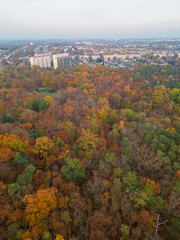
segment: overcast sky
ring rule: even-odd
[[[52,39],[57,38],[61,39],[102,38],[147,38],[180,37],[180,0],[0,0],[0,39]]]

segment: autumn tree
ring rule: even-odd
[[[62,170],[62,171],[64,174],[67,180],[71,180],[72,181],[78,185],[82,183],[83,179],[85,176],[85,172],[79,159],[67,157],[65,160],[65,165],[63,169]]]
[[[23,202],[27,204],[25,210],[25,216],[26,220],[30,227],[36,226],[42,227],[44,224],[44,222],[50,213],[55,209],[57,205],[57,201],[56,196],[57,190],[53,188],[49,188],[49,189],[42,190],[38,190],[37,193],[32,194],[34,195],[26,195],[23,200]]]
[[[52,140],[47,138],[48,137],[44,137],[36,139],[36,142],[34,148],[34,153],[38,154],[42,159],[47,157],[51,151],[54,146],[54,144]]]
[[[18,152],[17,151],[12,162],[13,165],[16,165],[20,168],[26,166],[28,164],[28,160],[27,156],[24,156]]]
[[[87,159],[91,158],[92,155],[97,146],[98,142],[98,140],[97,136],[88,130],[82,129],[81,135],[77,140],[76,142],[78,146],[79,150],[79,154],[83,156],[84,157],[89,158]]]

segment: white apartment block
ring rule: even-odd
[[[117,59],[122,59],[123,60],[127,59],[140,58],[141,56],[141,54],[135,53],[136,54],[132,53],[134,54],[117,54],[105,55],[103,56],[105,61]]]
[[[38,66],[43,67],[47,68],[45,67],[51,67],[52,65],[52,56],[50,55],[44,55],[40,56],[30,57],[30,61],[31,67],[34,66]]]
[[[69,57],[69,53],[64,53],[56,54],[52,55],[52,52],[49,52],[45,53],[35,54],[35,56],[31,57],[30,56],[30,61],[31,67],[33,66],[48,67],[52,67],[52,62],[54,67],[54,68],[61,67],[67,65],[72,65],[72,58]]]

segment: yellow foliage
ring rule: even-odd
[[[108,115],[107,111],[103,108],[99,109],[98,110],[98,115],[99,119],[103,122],[101,123],[107,123],[107,119]]]
[[[44,101],[46,101],[49,105],[53,100],[54,99],[50,96],[46,96],[45,98],[44,96]]]
[[[27,141],[23,143],[21,140],[12,139],[9,143],[9,147],[14,150],[18,152],[24,152],[27,148]]]
[[[84,89],[83,92],[85,95],[89,95],[89,93],[87,89]]]
[[[76,141],[80,151],[78,152],[81,154],[85,157],[89,159],[92,155],[97,146],[97,145],[99,141],[99,140],[96,135],[91,132],[89,131],[91,130],[88,130],[82,129],[81,136],[76,140],[78,141]]]
[[[114,129],[110,132],[110,136],[111,135],[115,137],[118,137],[120,135],[118,131],[118,129]]]
[[[9,147],[13,150],[20,152],[24,152],[27,149],[28,145],[28,141],[26,141],[22,142],[20,138],[18,138],[20,137],[14,134],[6,134],[4,135],[0,135],[0,147]]]
[[[54,144],[52,140],[47,138],[47,137],[44,136],[44,137],[36,139],[36,142],[34,147],[33,152],[37,154],[42,158],[46,158],[47,157],[54,146]]]
[[[94,88],[92,88],[88,91],[92,94],[96,94],[96,89]]]
[[[102,98],[101,96],[98,101],[98,105],[102,107],[100,108],[103,108],[108,111],[109,109],[110,111],[109,102],[107,98]]]
[[[165,120],[170,127],[171,123],[171,119],[167,117],[166,119],[165,117]]]
[[[13,134],[6,134],[4,135],[0,135],[0,146],[3,147],[8,147],[9,146],[9,142],[13,140],[14,139],[18,140],[19,138],[17,135]]]
[[[175,128],[171,127],[170,127],[165,130],[171,133],[175,132]]]

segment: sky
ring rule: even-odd
[[[180,38],[180,0],[0,0],[0,39],[115,39],[138,38]]]

